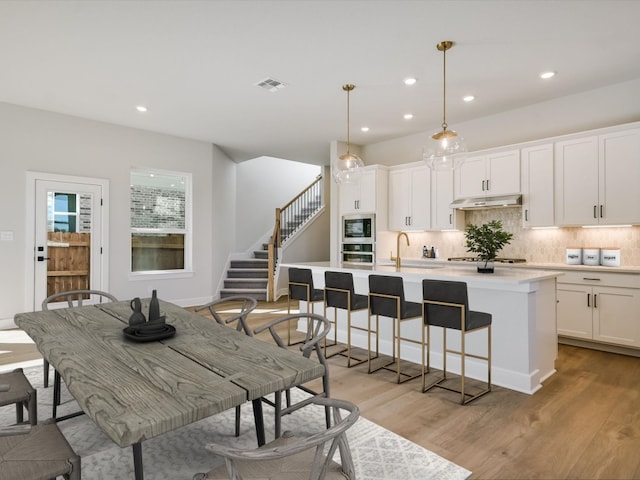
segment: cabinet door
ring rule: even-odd
[[[597,212],[599,203],[598,196],[598,137],[587,137],[555,143],[555,192],[556,196],[555,209],[555,219],[557,225],[592,225],[598,223]]]
[[[467,157],[459,168],[454,171],[455,193],[456,198],[462,198],[482,196],[486,195],[486,159],[483,155],[476,157]]]
[[[485,183],[485,194],[491,196],[520,193],[520,154],[519,150],[514,150],[492,154],[486,156],[487,171],[487,175]]]
[[[459,228],[457,220],[458,215],[456,210],[450,208],[449,206],[453,200],[453,180],[454,174],[452,170],[443,170],[441,171],[435,170],[431,172],[431,230],[445,230]]]
[[[538,227],[554,225],[554,184],[553,143],[538,146],[525,148],[521,150],[521,183],[523,198],[522,216],[523,222],[523,227]]]
[[[611,225],[640,222],[640,130],[636,129],[599,136],[599,145],[600,168],[599,175],[599,197],[601,208],[599,212],[599,223]]]
[[[411,220],[410,225],[410,229],[423,231],[428,229],[430,225],[430,169],[426,166],[414,168],[409,171],[410,195],[410,214]]]
[[[358,210],[357,208],[360,197],[360,187],[359,183],[351,183],[347,184],[339,184],[339,202],[341,215],[356,213]]]
[[[593,339],[593,334],[592,307],[593,297],[591,287],[573,284],[564,284],[558,283],[557,288],[557,330],[559,335],[585,339]]]
[[[360,189],[359,194],[360,196],[358,206],[358,213],[376,213],[378,191],[376,181],[376,170],[364,170],[362,174],[359,184]]]
[[[408,170],[390,170],[388,187],[389,191],[389,210],[388,215],[389,229],[395,231],[404,230],[409,223],[410,211],[409,203],[410,203],[409,177]]]
[[[594,315],[594,340],[629,346],[640,346],[640,323],[637,318],[640,311],[640,291],[635,289],[608,287],[593,287],[594,301],[593,307]]]

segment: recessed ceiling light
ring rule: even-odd
[[[405,114],[404,114],[403,118],[406,120],[409,120],[413,118],[414,116],[413,114],[409,113]]]
[[[540,74],[540,78],[544,79],[548,79],[553,77],[556,73],[553,71],[548,71]]]
[[[364,127],[361,127],[361,131],[363,132],[367,132],[371,129],[370,128],[366,126],[362,126]]]
[[[467,95],[463,97],[463,101],[467,102],[471,102],[471,101],[475,100],[475,96],[471,95]]]
[[[148,111],[147,107],[146,107],[142,105],[139,105],[135,107],[138,112],[143,113],[147,112]]]
[[[405,78],[403,82],[404,82],[405,85],[410,86],[414,85],[417,81],[417,79],[413,77],[407,77],[409,78]]]

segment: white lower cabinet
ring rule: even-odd
[[[640,278],[636,275],[614,274],[616,273],[593,274],[589,272],[572,272],[563,276],[557,286],[557,325],[558,335],[574,338],[630,347],[640,347]]]

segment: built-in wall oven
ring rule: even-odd
[[[344,264],[373,265],[375,261],[375,214],[368,215],[352,215],[344,216],[342,220],[341,262]]]

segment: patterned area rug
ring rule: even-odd
[[[234,436],[234,410],[228,411],[184,427],[176,431],[142,442],[145,480],[190,480],[195,473],[206,471],[222,462],[221,458],[206,451],[204,446],[210,442],[236,445],[245,448],[256,448],[252,408],[249,402],[242,409],[240,438]],[[471,472],[361,417],[348,433],[358,480],[463,480],[470,476]],[[58,424],[74,450],[82,457],[82,478],[86,480],[108,480],[133,478],[132,448],[119,448],[87,417],[83,415]],[[324,426],[324,409],[311,406],[283,418],[283,430],[290,430],[302,435],[320,431]],[[52,387],[43,389],[42,366],[25,369],[25,373],[38,392],[38,416],[40,420],[50,417],[51,413]],[[63,404],[59,410],[59,416],[76,411],[78,406],[63,386]],[[7,425],[15,422],[15,407],[7,406],[0,409],[0,425]],[[273,423],[270,417],[270,407],[264,406],[267,441],[273,438]],[[294,390],[294,395],[304,395]]]

